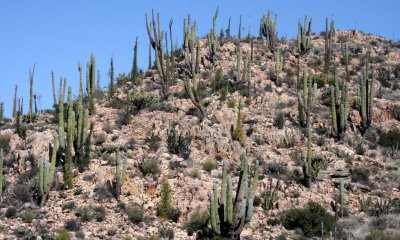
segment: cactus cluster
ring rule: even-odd
[[[217,51],[218,47],[220,44],[218,37],[216,33],[216,20],[218,16],[219,12],[219,8],[217,7],[215,14],[213,18],[213,22],[212,27],[209,34],[207,36],[207,44],[210,54],[210,58],[209,58],[212,63],[215,63],[215,58]]]
[[[264,199],[264,204],[263,206],[264,210],[268,212],[268,211],[272,210],[274,206],[274,202],[276,201],[277,197],[277,191],[279,190],[280,186],[280,182],[278,179],[275,185],[275,187],[273,187],[273,180],[271,177],[269,180],[269,185],[265,184]]]
[[[243,126],[241,114],[241,110],[242,106],[241,101],[240,99],[238,102],[238,110],[236,124],[234,131],[234,140],[236,140],[242,145],[246,144],[245,143],[246,138],[246,134],[243,128]]]
[[[368,61],[366,59],[364,68],[360,78],[359,95],[360,108],[359,109],[361,116],[362,120],[361,125],[361,129],[363,133],[368,129],[372,122],[373,110],[373,100],[375,92],[375,77],[373,69],[370,74]]]
[[[243,229],[244,225],[250,221],[252,217],[254,208],[253,203],[258,183],[259,167],[258,159],[255,161],[254,168],[254,174],[252,180],[250,178],[248,161],[247,156],[243,155],[241,158],[241,168],[239,180],[235,198],[233,198],[233,192],[232,179],[227,172],[228,167],[225,160],[223,164],[221,189],[220,198],[218,196],[217,184],[214,184],[212,192],[210,196],[210,219],[212,230],[215,235],[235,239],[240,239],[240,235]]]
[[[346,126],[347,118],[349,110],[348,91],[348,84],[343,79],[341,88],[342,90],[340,94],[339,81],[337,75],[336,68],[334,68],[334,86],[330,86],[331,102],[331,106],[332,124],[333,130],[339,140],[343,139],[343,136],[346,130]]]
[[[276,13],[274,19],[272,22],[270,10],[267,15],[267,16],[264,15],[261,20],[261,22],[262,28],[261,26],[262,31],[261,31],[264,38],[265,36],[268,46],[268,47],[271,52],[275,52],[275,49],[277,41],[277,30],[276,32],[277,24],[277,17]]]
[[[155,52],[155,57],[157,69],[159,73],[160,77],[160,82],[163,98],[167,99],[169,95],[169,86],[171,83],[174,73],[174,59],[173,54],[168,52],[164,53],[163,46],[164,33],[166,38],[167,33],[161,30],[160,21],[160,16],[157,12],[157,21],[156,23],[154,11],[152,8],[152,18],[150,24],[148,19],[147,14],[145,15],[146,21],[146,25],[147,31],[151,46]],[[168,49],[168,44],[166,44],[166,45]],[[163,58],[166,54],[165,59]]]
[[[304,19],[304,24],[302,25],[300,20],[299,19],[298,26],[298,31],[297,40],[298,50],[300,55],[304,55],[304,54],[308,53],[311,47],[311,43],[312,25],[312,19],[311,17],[309,21],[306,15]]]
[[[317,94],[317,83],[312,84],[312,76],[308,76],[310,75],[305,71],[303,71],[303,92],[299,91],[298,92],[298,114],[299,124],[304,127],[310,127],[311,123],[311,112],[315,105]]]
[[[325,34],[325,45],[324,64],[324,73],[327,75],[330,69],[330,64],[332,60],[333,51],[333,47],[335,35],[334,21],[332,18],[329,29],[328,27],[328,18],[326,18],[326,24],[325,22],[326,27]]]
[[[196,22],[195,20],[193,26],[191,25],[190,20],[190,16],[189,14],[187,24],[187,28],[185,28],[185,33],[184,54],[185,58],[184,77],[184,85],[186,93],[188,94],[192,102],[200,112],[202,118],[207,116],[206,111],[201,99],[200,95],[198,91],[198,78],[200,59],[200,51],[199,40],[197,36],[196,29]],[[186,18],[185,21],[186,24]]]

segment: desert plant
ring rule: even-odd
[[[335,35],[334,20],[332,19],[330,23],[330,28],[328,28],[328,18],[326,18],[326,22],[325,39],[325,45],[324,64],[324,71],[325,75],[327,75],[329,71],[331,60],[332,62],[333,51],[333,47]]]
[[[371,72],[371,78],[369,77],[370,75],[369,66],[368,61],[365,61],[365,65],[362,73],[360,79],[360,85],[359,89],[360,95],[358,99],[360,103],[359,111],[362,119],[361,126],[362,133],[363,133],[368,129],[372,122],[373,110],[373,100],[375,92],[375,87],[374,89],[375,81],[375,77],[373,69]]]
[[[33,66],[33,70],[31,71],[30,69],[29,74],[30,91],[29,112],[29,116],[30,116],[29,120],[30,124],[32,122],[33,106],[33,85],[34,77],[35,67],[35,63]]]
[[[218,6],[213,17],[213,22],[212,27],[209,34],[207,36],[207,45],[209,49],[210,54],[210,58],[209,58],[212,63],[215,63],[215,58],[217,50],[220,44],[216,32],[216,21],[218,16],[219,10]]]
[[[3,174],[3,168],[4,162],[3,153],[3,149],[0,148],[0,203],[1,201],[3,190],[3,181],[4,183]]]
[[[285,124],[285,113],[283,112],[277,112],[275,115],[274,122],[274,126],[275,126],[280,129],[284,129],[283,128]]]
[[[243,125],[241,117],[241,111],[242,105],[240,100],[239,99],[238,106],[238,110],[236,124],[234,131],[234,135],[233,136],[234,140],[237,140],[241,145],[245,145],[244,144],[246,140],[246,136],[245,132],[243,128]]]
[[[172,221],[177,222],[178,219],[180,214],[179,210],[175,208],[173,208],[172,203],[172,197],[171,193],[172,193],[171,187],[167,180],[162,184],[161,191],[161,199],[159,203],[158,204],[157,210],[157,214],[160,218],[172,220]]]
[[[342,84],[342,91],[340,94],[339,82],[337,76],[336,68],[334,68],[334,81],[335,86],[331,86],[330,90],[331,98],[331,108],[332,122],[333,130],[339,140],[343,139],[346,130],[347,124],[347,118],[349,110],[348,88],[348,84],[343,79]]]
[[[215,235],[218,236],[235,239],[239,239],[245,223],[250,222],[253,214],[253,203],[258,182],[259,169],[258,160],[255,161],[254,168],[254,174],[252,182],[249,177],[249,168],[247,156],[243,155],[241,158],[242,161],[240,175],[235,199],[233,201],[233,195],[232,178],[227,173],[227,164],[224,160],[222,175],[221,192],[221,198],[218,200],[217,187],[215,183],[210,198],[210,218],[212,230]],[[249,186],[250,181],[251,181],[251,185]]]
[[[133,223],[139,223],[143,221],[144,215],[144,211],[143,207],[136,205],[132,206],[128,206],[126,209],[126,213],[127,215],[129,220]]]
[[[312,18],[310,18],[309,22],[308,20],[307,16],[305,16],[303,26],[300,21],[299,19],[298,25],[298,29],[297,42],[298,50],[301,55],[308,53],[311,47],[311,37],[310,39],[312,32]],[[308,25],[308,29],[307,27]]]
[[[188,222],[185,225],[189,236],[190,236],[197,232],[202,232],[206,230],[209,220],[209,214],[208,210],[204,210],[196,209],[195,211],[190,214]]]
[[[210,172],[216,168],[217,164],[215,160],[211,160],[210,159],[206,160],[203,164],[203,170],[208,171],[206,172]]]
[[[111,58],[110,63],[110,68],[108,73],[110,80],[109,79],[108,90],[108,96],[111,100],[114,96],[115,92],[114,73],[114,67],[113,58]]]
[[[24,223],[31,223],[36,217],[37,216],[36,213],[31,210],[25,210],[25,211],[21,213],[21,218]]]
[[[192,139],[191,135],[188,133],[184,135],[180,132],[179,137],[176,132],[175,123],[174,123],[172,124],[171,124],[169,129],[167,132],[167,145],[169,152],[173,154],[177,154],[181,157],[185,158],[186,160],[189,156],[191,151],[190,150],[191,143]]]
[[[277,35],[277,29],[276,31],[277,25],[277,17],[276,13],[273,22],[271,16],[271,14],[269,10],[267,16],[263,16],[261,20],[262,32],[262,36],[266,38],[268,46],[268,48],[271,52],[275,52],[275,49],[278,36]]]
[[[275,74],[276,78],[275,81],[278,86],[282,85],[281,84],[281,81],[279,77],[279,74],[282,72],[283,68],[283,58],[280,47],[279,49],[278,47],[277,51],[275,51]]]
[[[116,165],[115,180],[114,184],[115,188],[115,196],[118,201],[119,201],[120,198],[122,185],[123,185],[126,179],[127,163],[127,159],[125,156],[123,159],[122,163],[121,163],[119,155],[119,153],[117,150],[116,159]]]
[[[278,179],[275,185],[275,187],[273,187],[273,181],[271,177],[269,180],[269,187],[266,183],[264,186],[264,202],[263,207],[266,212],[268,212],[274,208],[274,204],[277,199],[277,191],[279,191],[280,187],[280,182]]]
[[[313,202],[309,202],[305,208],[301,209],[293,209],[289,210],[283,218],[282,221],[283,226],[287,229],[292,230],[297,228],[301,229],[306,237],[320,236],[322,225],[325,232],[329,232],[333,228],[335,221],[335,217],[327,213],[325,209],[317,203]]]

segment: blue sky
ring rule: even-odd
[[[152,8],[160,12],[163,29],[167,29],[169,20],[172,16],[174,23],[173,31],[180,44],[182,40],[183,18],[189,13],[198,23],[198,33],[203,36],[211,27],[212,17],[217,6],[221,9],[217,22],[217,28],[226,27],[230,15],[232,17],[232,33],[237,34],[238,22],[241,14],[246,35],[249,27],[252,33],[257,34],[260,17],[269,10],[278,14],[278,36],[294,37],[297,32],[297,20],[307,15],[313,17],[313,31],[318,32],[324,30],[325,17],[334,18],[336,27],[340,29],[358,29],[368,33],[380,35],[397,41],[400,37],[400,31],[398,13],[400,6],[400,0],[373,1],[369,0],[337,0],[333,1],[317,0],[255,0],[251,1],[227,0],[216,1],[206,0],[199,1],[191,0],[151,0],[147,1],[127,0],[108,1],[104,0],[58,0],[43,0],[39,1],[27,0],[0,0],[0,100],[5,102],[6,116],[10,116],[12,108],[14,85],[19,84],[19,96],[25,99],[24,110],[28,111],[29,85],[29,69],[36,63],[34,90],[41,98],[41,108],[50,108],[52,104],[51,79],[51,71],[54,70],[57,84],[60,76],[64,76],[76,92],[78,87],[79,75],[76,67],[79,60],[84,67],[92,52],[96,55],[96,66],[100,71],[102,86],[106,86],[108,81],[107,74],[111,57],[114,57],[115,73],[129,72],[132,66],[133,46],[136,35],[139,40],[138,59],[139,67],[146,68],[148,60],[148,39],[145,26],[145,12],[150,13]]]

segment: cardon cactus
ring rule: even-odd
[[[312,32],[312,17],[308,22],[308,19],[306,15],[304,19],[304,24],[302,25],[300,20],[299,19],[298,26],[298,31],[297,40],[298,50],[301,56],[302,55],[307,54],[311,47],[311,37],[310,39]]]
[[[127,162],[127,158],[125,157],[123,158],[122,165],[121,163],[119,155],[119,152],[117,152],[116,157],[116,166],[115,185],[115,194],[116,200],[118,200],[119,201],[121,193],[121,190],[122,186],[126,179]]]
[[[218,47],[220,45],[217,34],[216,33],[216,20],[218,16],[219,10],[218,6],[213,17],[213,24],[209,34],[207,36],[207,45],[209,49],[210,54],[210,58],[209,58],[212,63],[215,63],[215,58]]]
[[[235,198],[233,199],[232,177],[227,174],[227,162],[224,160],[223,167],[221,189],[221,197],[218,199],[218,193],[217,186],[215,183],[210,197],[210,220],[213,233],[218,236],[234,239],[239,239],[245,223],[250,222],[252,217],[254,208],[253,203],[256,189],[258,184],[259,166],[258,160],[255,161],[254,168],[254,175],[252,181],[250,178],[248,161],[247,157],[243,154],[242,159],[240,176]]]
[[[369,76],[370,74],[368,61],[365,61],[365,65],[363,73],[361,74],[360,87],[360,102],[361,102],[359,110],[362,118],[361,127],[361,129],[363,133],[368,129],[372,122],[373,110],[373,100],[375,92],[375,80],[374,71],[371,71],[371,79]]]
[[[348,89],[348,84],[343,79],[342,84],[342,90],[340,94],[339,83],[336,72],[336,67],[334,73],[334,78],[335,86],[331,86],[330,90],[331,96],[331,109],[332,123],[333,131],[336,135],[339,140],[343,139],[346,130],[347,124],[347,118],[349,110]]]
[[[325,46],[324,65],[324,73],[327,74],[328,74],[330,68],[330,64],[332,60],[333,51],[333,47],[335,35],[334,20],[331,20],[330,26],[328,29],[328,18],[326,18],[326,22],[325,41]]]
[[[3,149],[0,149],[0,201],[1,203],[1,199],[3,190],[3,183],[4,181],[3,176],[3,166],[4,160],[3,153]]]
[[[281,85],[281,81],[279,77],[280,72],[282,72],[283,68],[283,56],[282,56],[280,48],[279,47],[275,53],[275,65],[276,81],[275,81],[277,85]]]
[[[314,108],[317,95],[317,85],[316,83],[312,84],[312,77],[305,71],[303,71],[303,92],[298,91],[298,112],[299,110],[298,116],[300,125],[304,127],[310,127],[311,123],[311,113],[313,108]],[[304,118],[304,114],[306,118],[305,120]]]
[[[275,49],[277,41],[277,30],[276,32],[277,24],[277,17],[276,13],[274,19],[272,22],[270,10],[267,15],[268,16],[263,16],[261,21],[262,29],[262,35],[266,38],[269,50],[272,52],[275,52]]]

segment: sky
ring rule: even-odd
[[[237,34],[240,15],[242,15],[242,33],[246,34],[250,30],[251,34],[258,35],[260,17],[269,10],[278,15],[278,24],[277,29],[279,37],[294,38],[297,33],[297,22],[306,15],[313,18],[313,33],[325,30],[325,17],[334,19],[336,28],[343,30],[355,29],[382,36],[396,41],[400,40],[400,30],[398,14],[400,7],[400,0],[337,0],[333,1],[323,0],[250,0],[246,1],[234,0],[149,0],[145,1],[131,0],[39,0],[0,0],[0,102],[5,102],[5,116],[11,116],[15,84],[19,86],[18,97],[24,97],[24,111],[28,111],[29,93],[29,70],[36,64],[33,90],[41,98],[40,105],[41,109],[52,108],[51,71],[54,70],[57,90],[60,76],[64,76],[76,95],[79,83],[78,60],[85,66],[92,52],[96,57],[96,67],[100,72],[102,86],[107,87],[110,58],[114,57],[114,69],[115,75],[129,72],[132,66],[134,40],[138,36],[138,63],[140,68],[146,69],[148,61],[148,38],[145,25],[145,13],[151,14],[151,8],[160,13],[162,29],[167,30],[170,18],[173,18],[173,33],[179,44],[182,44],[183,19],[189,12],[192,19],[197,21],[199,35],[204,36],[210,29],[215,10],[218,5],[220,10],[217,22],[217,29],[226,28],[231,15],[231,33]]]

